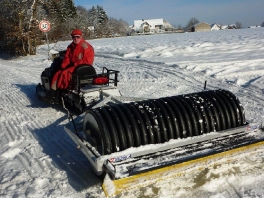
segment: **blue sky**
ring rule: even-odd
[[[122,19],[132,25],[133,25],[134,20],[147,19],[153,19],[162,18],[166,20],[176,27],[180,25],[184,27],[192,17],[197,18],[200,22],[217,23],[224,25],[233,24],[236,22],[241,22],[244,27],[259,25],[264,21],[264,0],[193,0],[74,0],[76,6],[80,5],[90,9],[92,6],[101,5],[107,13],[109,17],[112,17],[116,19]]]

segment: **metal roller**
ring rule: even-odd
[[[205,91],[201,92],[156,99],[143,100],[138,102],[125,103],[121,104],[111,104],[94,109],[90,109],[86,112],[84,126],[85,137],[88,142],[97,149],[100,154],[104,155],[124,150],[130,147],[137,147],[142,145],[164,143],[171,139],[185,138],[194,136],[198,136],[207,133],[224,130],[245,125],[245,116],[243,108],[237,98],[231,92],[224,90],[214,90],[212,91]]]

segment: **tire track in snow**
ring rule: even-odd
[[[39,159],[41,164],[46,168],[43,168],[47,170],[53,175],[57,172],[56,168],[51,163],[52,160],[47,156],[43,156],[45,157],[40,157]]]
[[[30,147],[24,150],[18,155],[18,159],[22,162],[22,164],[26,170],[30,173],[31,178],[35,178],[40,176],[41,174],[42,176],[45,171],[45,176],[46,174],[50,174],[45,170],[47,170],[43,164],[38,160],[40,159],[35,158],[31,151],[31,147],[33,146],[30,146]]]
[[[178,92],[174,90],[178,88],[180,93],[186,92],[186,90],[190,90],[194,89],[196,91],[200,91],[203,89],[205,80],[208,78],[201,73],[201,72],[193,75],[193,78],[190,78],[190,71],[186,71],[180,68],[175,65],[170,66],[165,64],[139,60],[131,60],[121,59],[110,57],[104,56],[100,56],[97,60],[101,66],[104,61],[108,63],[107,67],[113,69],[120,70],[120,81],[122,84],[122,80],[129,83],[137,82],[139,86],[143,86],[147,83],[152,84],[158,89],[162,91],[162,90],[167,91],[164,88],[174,93]],[[120,61],[122,61],[126,67],[120,66]],[[157,83],[153,83],[153,82],[160,81],[160,85]],[[119,65],[117,66],[116,62],[119,62]],[[146,86],[150,86],[148,84],[144,86]],[[159,91],[161,95],[163,93]],[[129,65],[129,67],[126,66]]]
[[[6,124],[4,128],[7,130],[7,133],[4,134],[9,143],[10,143],[15,141],[15,134],[17,132],[13,130],[13,126],[12,124],[10,128],[9,125],[10,123],[7,124],[7,126]]]
[[[32,156],[29,156],[27,153],[23,152],[19,155],[17,155],[17,157],[15,159],[17,158],[17,161],[18,159],[23,167],[20,168],[27,170],[26,171],[26,172],[32,180],[35,176],[32,175],[32,171],[36,171],[32,169]]]
[[[220,88],[223,86],[228,86],[232,85],[227,83],[222,79],[217,79],[209,75],[208,75],[203,71],[199,71],[197,72],[186,69],[180,68],[176,65],[167,65],[163,63],[132,59],[126,59],[105,54],[106,55],[99,55],[96,60],[100,63],[96,64],[97,65],[102,65],[112,69],[115,69],[120,71],[120,75],[122,75],[122,73],[128,73],[132,71],[137,72],[142,72],[142,68],[146,69],[155,79],[158,76],[167,78],[165,77],[167,76],[163,74],[166,73],[170,73],[173,77],[174,75],[176,76],[184,81],[186,81],[190,83],[191,84],[195,83],[194,82],[199,84],[204,85],[204,81],[207,80],[211,82],[211,86],[215,88]],[[190,78],[190,73],[193,73],[193,78]],[[106,61],[108,65],[103,65]],[[126,68],[121,66],[126,65]],[[123,61],[123,64],[119,63]],[[238,85],[234,85],[232,86],[236,86]],[[103,66],[98,66],[101,67]]]
[[[77,150],[75,145],[69,137],[65,133],[62,127],[50,127],[52,126],[46,127],[48,130],[41,128],[38,123],[31,123],[30,130],[33,131],[45,153],[49,156],[49,158],[53,160],[53,164],[47,166],[54,166],[55,164],[56,169],[52,170],[56,173],[53,174],[58,174],[58,171],[62,169],[67,172],[67,176],[68,175],[74,176],[79,186],[87,186],[92,182],[87,179],[87,175],[93,174],[88,161],[79,150]],[[90,172],[87,173],[88,169]],[[58,131],[59,128],[61,129]],[[85,161],[85,165],[84,162],[82,162]]]
[[[5,164],[9,163],[8,159],[14,157],[13,161],[17,159],[22,166],[16,168],[20,172],[27,175],[28,179],[32,179],[32,185],[37,186],[43,182],[37,178],[43,177],[46,178],[52,178],[54,173],[56,175],[61,175],[61,170],[66,170],[62,167],[67,165],[68,163],[75,160],[76,161],[74,157],[64,158],[62,155],[62,166],[57,166],[52,162],[55,158],[53,153],[58,153],[52,149],[64,150],[67,151],[72,144],[66,145],[58,145],[62,142],[58,140],[66,133],[62,133],[63,127],[54,124],[54,120],[64,117],[62,121],[66,118],[63,113],[53,114],[53,118],[49,116],[51,111],[56,112],[53,108],[45,109],[41,108],[41,106],[36,108],[32,107],[31,100],[28,99],[34,95],[35,95],[35,90],[31,80],[24,78],[23,73],[32,72],[30,66],[29,69],[22,72],[15,66],[6,71],[6,74],[12,74],[12,78],[1,78],[7,80],[0,83],[1,97],[0,107],[5,111],[1,111],[3,118],[1,116],[1,129],[3,129],[1,139],[6,139],[5,145],[1,145],[1,149],[5,149],[6,159],[2,159]],[[54,180],[54,184],[46,183],[43,187],[47,189],[54,189],[54,185],[60,187],[61,185],[59,180]],[[46,149],[51,146],[51,151],[44,152],[44,154],[48,160],[43,161],[43,155],[39,157],[39,154],[43,153],[42,149]],[[20,179],[8,171],[8,167],[4,167],[3,171],[8,173],[7,177]],[[28,145],[28,142],[36,142],[32,145]],[[78,175],[78,171],[73,171],[75,175]],[[37,107],[41,102],[36,101]],[[14,185],[20,181],[15,181]],[[67,181],[67,177],[63,178]],[[47,127],[47,122],[50,123]],[[61,131],[58,133],[58,128]]]

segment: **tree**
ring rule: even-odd
[[[58,22],[62,23],[66,21],[70,18],[74,18],[76,15],[76,8],[74,5],[73,0],[50,0],[52,1],[47,1],[47,4],[50,11],[50,15],[58,20]]]
[[[38,28],[38,24],[41,19],[45,18],[49,18],[53,21],[59,21],[58,26],[62,24],[67,22],[67,18],[73,17],[75,12],[74,5],[72,0],[52,0],[48,1],[30,0],[16,1],[18,0],[0,0],[1,11],[0,13],[1,17],[0,24],[1,29],[0,34],[3,35],[1,43],[2,45],[2,51],[6,51],[10,54],[22,55],[26,55],[28,54],[32,55],[36,54],[36,47],[38,43],[42,40],[43,35]]]
[[[235,24],[237,29],[241,29],[242,27],[242,23],[240,22],[236,22]]]
[[[51,41],[55,41],[59,39],[57,38],[64,39],[69,39],[69,33],[72,29],[77,28],[76,25],[77,22],[75,22],[77,16],[77,10],[75,6],[74,5],[73,0],[48,0],[50,1],[45,1],[44,5],[42,7],[45,12],[38,16],[38,18],[42,19],[44,18],[48,18],[52,25],[51,31],[49,31],[49,37]]]
[[[264,27],[264,22],[262,22],[261,27]]]
[[[85,37],[89,38],[100,37],[107,37],[117,35],[123,36],[127,35],[129,27],[128,23],[124,21],[121,19],[118,20],[111,17],[109,18],[103,7],[99,6],[94,6],[90,9],[86,9],[85,7],[79,6],[77,8],[77,16],[75,19],[75,21],[78,25],[83,31]]]
[[[75,28],[82,29],[84,38],[92,38],[92,35],[89,29],[89,26],[92,26],[92,23],[90,23],[89,16],[89,10],[82,6],[78,6],[77,9],[77,16],[75,18],[74,22]]]
[[[128,34],[129,28],[129,24],[121,19],[118,20],[111,17],[108,21],[108,26],[110,33],[111,36],[124,36]]]
[[[107,29],[105,28],[107,24],[108,20],[108,18],[107,14],[101,6],[97,5],[97,8],[93,7],[91,11],[92,20],[95,30],[94,28],[95,34],[99,37],[101,37],[104,36],[102,35],[107,33]]]
[[[38,0],[25,0],[23,1],[7,0],[0,1],[1,11],[0,13],[1,17],[0,23],[1,31],[1,47],[2,45],[1,51],[4,51],[12,55],[19,55],[36,54],[36,31],[38,24],[36,19],[38,10]]]
[[[37,45],[42,44],[46,38],[44,33],[41,32],[38,27],[40,21],[44,19],[48,20],[51,24],[51,29],[48,33],[49,41],[54,42],[58,40],[58,39],[63,40],[69,39],[69,34],[74,28],[83,29],[84,37],[97,35],[95,37],[105,37],[113,35],[126,35],[129,25],[121,19],[117,20],[112,18],[109,20],[108,16],[103,7],[99,6],[93,7],[89,10],[78,5],[77,9],[74,5],[73,0],[22,0],[0,0],[0,5],[1,9],[0,16],[0,51],[3,51],[13,55],[32,55],[36,54]]]
[[[194,17],[192,17],[187,24],[185,28],[187,30],[185,31],[190,31],[193,26],[199,23],[199,20]]]

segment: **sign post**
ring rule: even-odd
[[[43,20],[41,21],[40,21],[39,25],[39,29],[46,34],[46,38],[48,46],[48,52],[49,50],[49,45],[48,36],[47,32],[49,31],[51,26],[50,25],[49,21]]]

